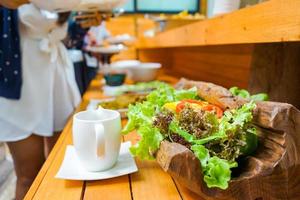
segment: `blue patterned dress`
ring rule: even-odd
[[[22,78],[21,71],[21,64],[20,43],[18,25],[18,10],[12,10],[0,7],[0,97],[4,97],[10,99],[20,99],[21,93]]]

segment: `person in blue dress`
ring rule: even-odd
[[[10,151],[13,158],[17,179],[16,196],[16,200],[23,199],[44,162],[47,154],[49,153],[61,131],[68,116],[72,113],[76,103],[80,101],[80,96],[75,80],[72,76],[73,65],[70,62],[65,49],[61,42],[62,38],[66,35],[66,22],[68,14],[56,14],[41,9],[36,6],[29,4],[19,7],[21,5],[28,2],[24,0],[0,0],[0,142],[7,142]],[[63,5],[57,0],[33,0],[41,5],[45,4],[42,9],[56,10],[55,7],[49,9],[49,5],[65,6],[61,9],[68,10],[64,4]],[[78,0],[68,0],[68,2],[78,2]],[[48,4],[53,1],[58,2],[57,4]],[[49,34],[44,30],[51,30]],[[20,10],[15,10],[18,6]]]
[[[2,7],[0,9],[1,28],[0,31],[0,96],[12,99],[16,99],[16,100],[20,98],[22,80],[21,73],[21,63],[20,42],[18,26],[18,11],[9,9]]]
[[[0,3],[0,96],[9,99],[16,100],[20,99],[22,82],[21,58],[20,45],[20,40],[18,26],[18,11],[13,9],[17,7],[26,2],[22,2],[10,0],[3,1],[1,0]],[[21,187],[19,186],[16,192],[16,199],[21,199],[25,194],[28,188]],[[21,152],[21,149],[28,147],[32,144],[32,140],[21,144],[19,150],[15,150]],[[16,162],[21,162],[27,160],[29,156],[25,152],[24,156],[20,155]],[[29,179],[25,177],[21,180],[19,180],[19,185],[27,185],[22,181],[27,182]],[[37,170],[35,169],[28,171],[28,176],[32,176],[32,171]],[[38,162],[33,162],[34,166]],[[27,173],[27,169],[23,172]],[[38,163],[39,167],[42,165]],[[15,165],[22,164],[19,163]]]

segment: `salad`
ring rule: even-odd
[[[255,101],[267,101],[269,100],[269,96],[265,93],[260,93],[252,95],[246,90],[245,89],[241,89],[237,87],[233,87],[228,90],[235,96],[238,96],[243,98],[247,98],[252,100]]]
[[[209,188],[214,188],[227,189],[231,176],[232,168],[238,167],[238,158],[249,155],[256,150],[258,143],[256,129],[251,122],[253,117],[252,112],[256,106],[253,101],[244,105],[237,109],[227,110],[223,110],[219,107],[203,100],[197,95],[197,88],[193,88],[186,90],[177,90],[166,84],[161,84],[158,88],[150,93],[143,102],[129,106],[128,117],[128,122],[122,132],[126,134],[135,130],[142,137],[137,145],[131,148],[131,153],[136,156],[142,159],[154,159],[162,141],[165,140],[182,144],[191,150],[200,162],[205,182]]]

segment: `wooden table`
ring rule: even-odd
[[[199,199],[201,198],[177,184],[167,173],[163,171],[155,161],[142,161],[136,158],[136,161],[139,171],[133,174],[107,180],[95,181],[71,181],[58,179],[54,178],[63,160],[66,150],[66,146],[72,144],[72,119],[70,119],[67,124],[58,141],[47,160],[43,166],[25,198],[27,200],[31,199],[44,200],[57,200],[92,199],[115,200],[182,200],[180,199],[188,200]],[[82,102],[75,112],[77,112],[85,109],[90,99],[97,99],[104,98],[104,95],[100,92],[101,84],[98,77],[97,79],[93,80],[88,90],[84,96]],[[138,139],[136,133],[132,133],[122,138],[126,141],[131,141],[135,144]],[[158,80],[163,80],[174,84],[178,79],[165,75],[161,75]]]

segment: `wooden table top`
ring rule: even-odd
[[[68,200],[81,199],[126,200],[188,200],[201,199],[200,197],[176,183],[168,173],[164,172],[156,162],[157,161],[142,161],[136,158],[136,162],[139,171],[133,174],[106,180],[96,181],[75,181],[63,180],[54,178],[62,163],[65,153],[67,145],[72,144],[72,119],[70,119],[67,124],[52,152],[40,171],[25,198],[25,200],[37,199],[38,200]],[[101,84],[98,77],[98,79],[93,80],[88,90],[85,94],[82,102],[76,110],[78,112],[85,109],[88,104],[90,99],[100,99],[106,97],[100,92]],[[131,141],[132,143],[136,143],[138,138],[136,133],[132,133],[123,137],[124,141]],[[165,75],[161,75],[158,79],[171,83],[176,83],[178,79]]]

